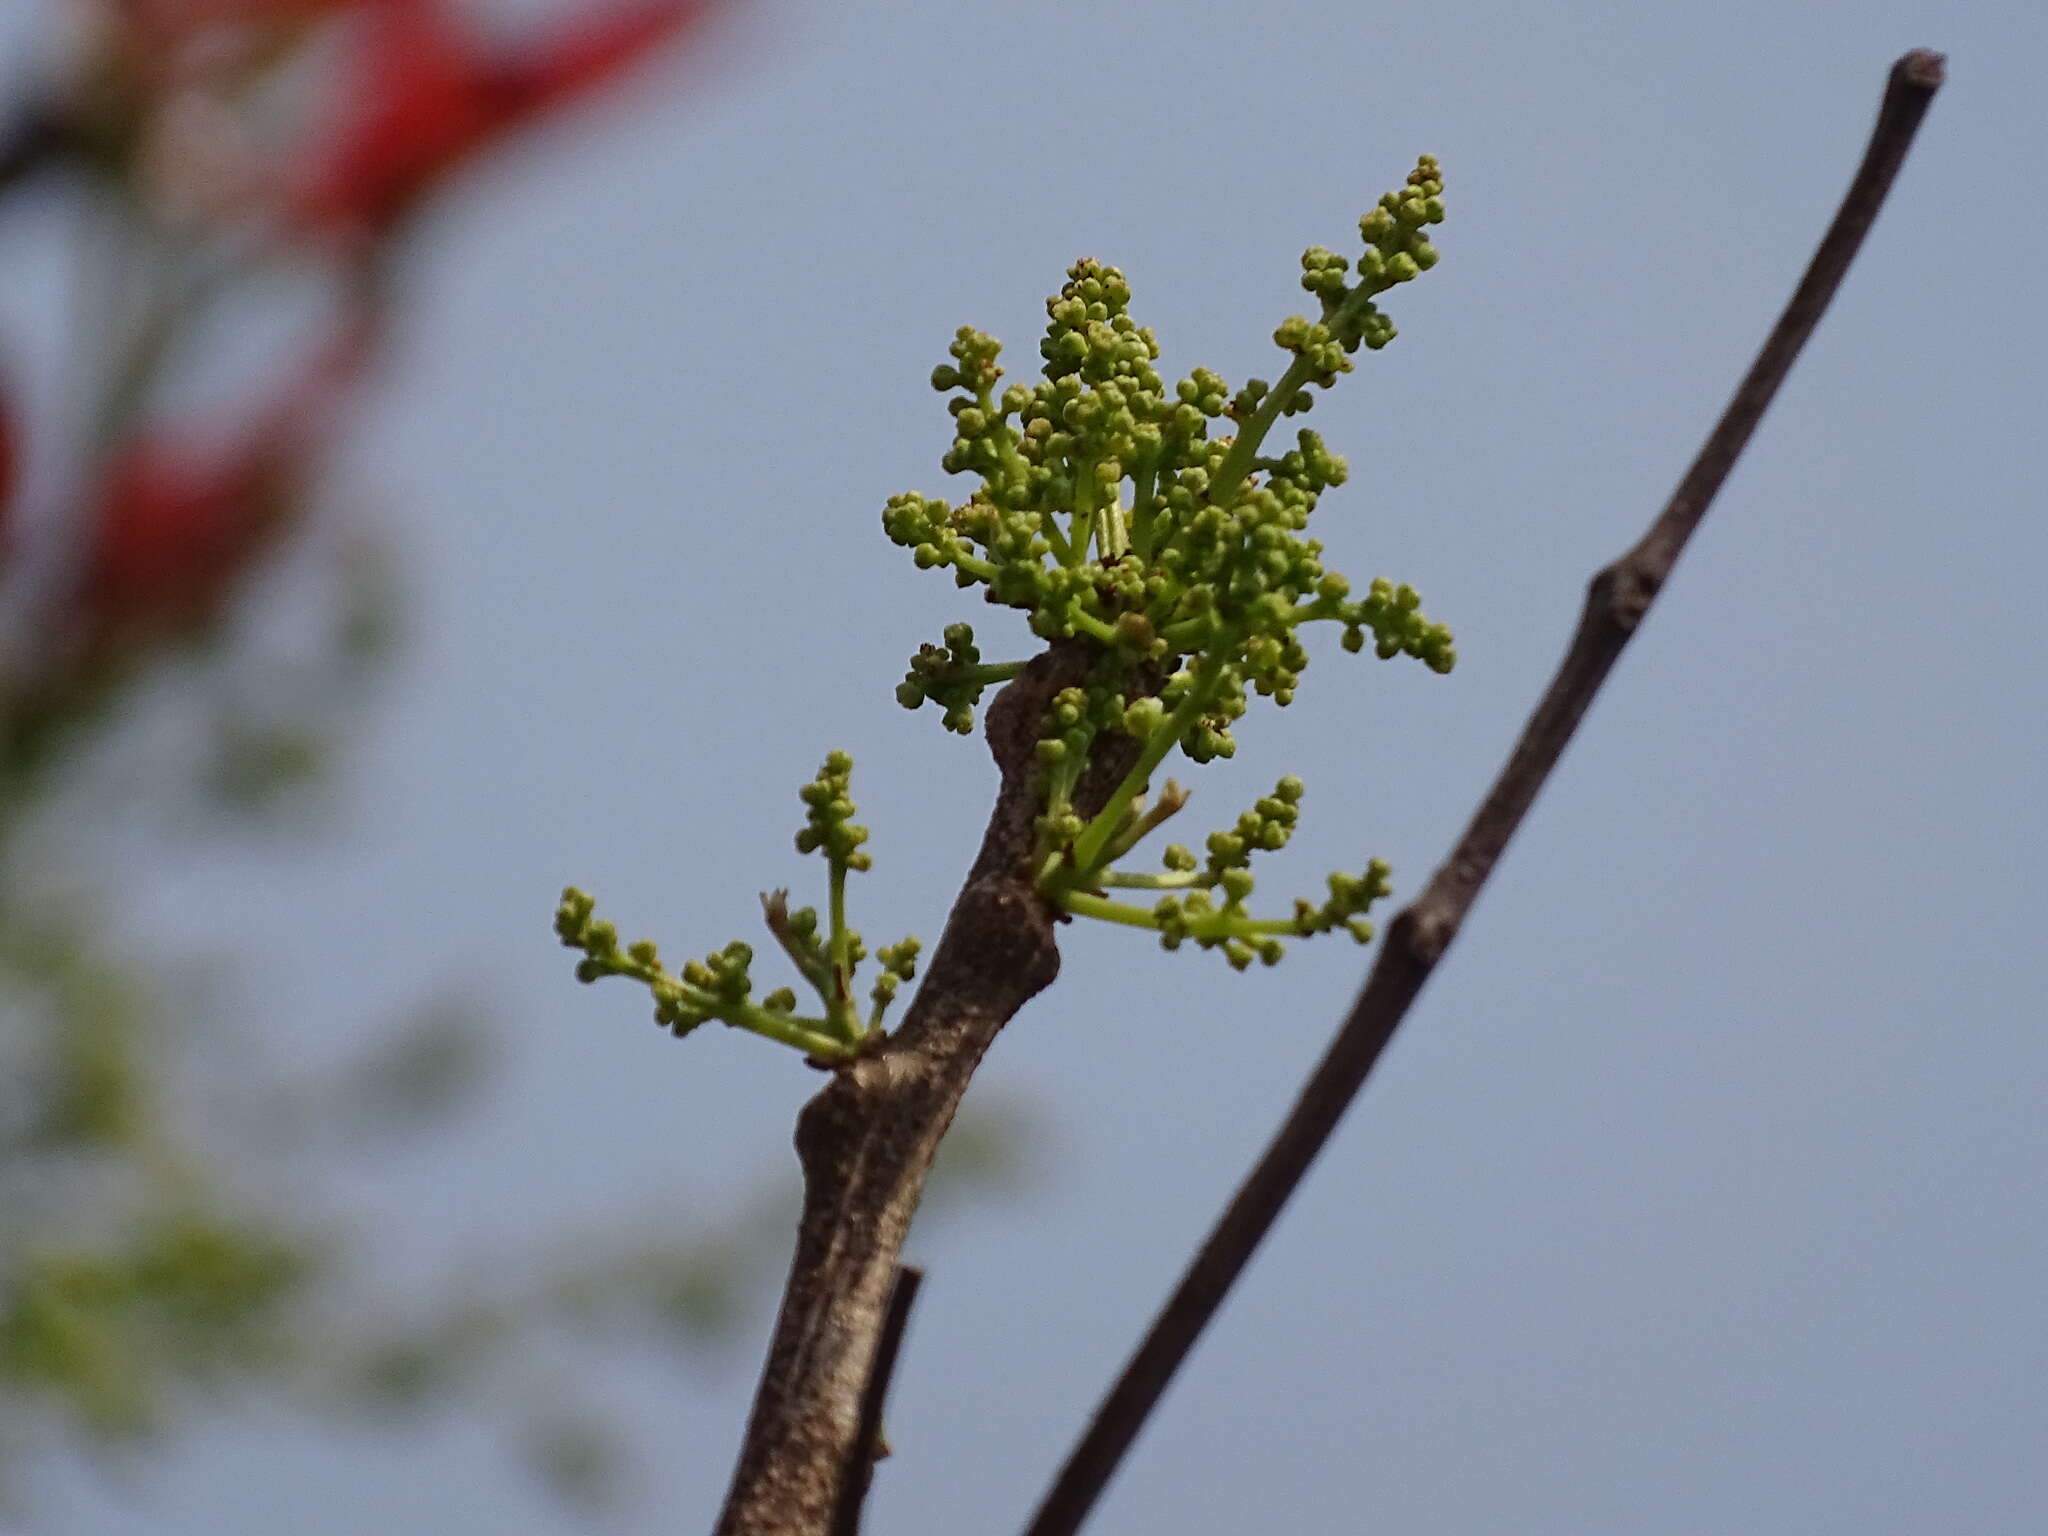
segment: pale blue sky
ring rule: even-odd
[[[508,1058],[487,1103],[438,1151],[350,1171],[345,1207],[389,1226],[399,1269],[654,1201],[707,1214],[793,1169],[790,1118],[818,1081],[787,1052],[721,1032],[670,1042],[625,986],[578,989],[546,923],[565,880],[677,953],[752,934],[758,890],[813,879],[789,847],[799,786],[831,746],[851,749],[876,866],[854,897],[864,932],[935,935],[992,788],[986,752],[890,702],[905,657],[961,609],[879,534],[889,493],[943,488],[944,406],[923,382],[958,324],[993,330],[1028,371],[1044,297],[1079,254],[1120,264],[1172,370],[1269,375],[1303,245],[1346,247],[1358,212],[1426,150],[1448,177],[1442,266],[1388,306],[1403,331],[1314,413],[1354,473],[1318,516],[1337,569],[1412,581],[1460,641],[1455,675],[1319,652],[1296,707],[1247,720],[1236,761],[1199,777],[1189,818],[1221,822],[1288,770],[1308,782],[1303,835],[1262,885],[1276,895],[1379,853],[1411,894],[1449,844],[1557,660],[1589,576],[1660,504],[1782,302],[1855,164],[1892,58],[1912,45],[1948,51],[1951,79],[1846,290],[1373,1085],[1145,1436],[1091,1529],[1104,1532],[1994,1533],[2037,1528],[2048,1506],[2048,1264],[2042,666],[2042,88],[2048,12],[2013,3],[1428,4],[825,5],[763,0],[706,57],[658,72],[563,135],[502,158],[434,217],[409,265],[408,337],[345,469],[403,519],[417,634],[350,769],[334,832],[310,856],[189,858],[146,876],[142,929],[163,937],[242,933],[284,1057],[326,1057],[426,990],[478,988]],[[1013,1530],[1346,1006],[1365,956],[1325,942],[1262,974],[1077,926],[1060,981],[1004,1034],[982,1086],[1030,1105],[1041,1129],[1033,1191],[911,1241],[929,1275],[900,1369],[870,1529],[900,1534]],[[66,1484],[53,1530],[570,1531],[476,1429],[338,1440],[250,1416],[222,1424],[118,1490]],[[623,1369],[648,1461],[619,1531],[704,1529],[725,1483],[768,1318],[697,1379]],[[985,652],[1022,653],[1022,629],[973,609]]]

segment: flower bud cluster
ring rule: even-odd
[[[904,982],[914,978],[920,942],[912,936],[877,951],[882,970],[870,993],[872,1008],[865,1021],[854,1010],[853,975],[868,953],[860,936],[845,920],[844,884],[847,871],[869,869],[871,856],[860,849],[869,832],[851,820],[857,811],[849,793],[852,758],[835,750],[800,793],[807,810],[806,825],[795,837],[799,852],[822,852],[829,864],[830,912],[823,924],[816,908],[790,909],[785,890],[762,896],[765,925],[824,1006],[820,1016],[798,1016],[796,991],[781,987],[758,1002],[751,1000],[753,948],[738,940],[672,973],[663,964],[653,940],[640,940],[622,948],[614,924],[594,917],[594,898],[573,887],[563,892],[554,927],[564,945],[583,952],[575,973],[585,983],[607,976],[627,976],[647,986],[655,1001],[655,1019],[680,1037],[712,1017],[803,1050],[814,1062],[829,1064],[851,1060],[881,1036],[884,1015]]]
[[[962,622],[947,626],[943,634],[944,646],[922,645],[911,660],[908,673],[895,692],[898,703],[913,710],[928,699],[940,707],[946,728],[963,735],[972,731],[974,711],[989,682],[978,670],[981,659],[971,626]]]
[[[1414,588],[1376,578],[1359,597],[1306,531],[1323,495],[1349,478],[1348,464],[1309,428],[1267,447],[1280,418],[1300,415],[1366,351],[1382,349],[1396,333],[1377,301],[1438,263],[1428,231],[1444,219],[1442,171],[1431,156],[1359,219],[1360,250],[1351,258],[1317,245],[1302,255],[1300,282],[1320,312],[1286,319],[1271,334],[1287,361],[1278,380],[1250,379],[1237,388],[1206,367],[1168,384],[1157,338],[1130,315],[1131,286],[1117,268],[1084,259],[1048,301],[1036,380],[1005,383],[996,340],[963,327],[930,382],[949,398],[954,436],[941,464],[980,482],[963,503],[908,491],[884,507],[883,530],[924,569],[948,569],[959,588],[981,588],[988,603],[1022,610],[1035,637],[1092,644],[1098,657],[1085,682],[1055,696],[1041,730],[1037,759],[1043,796],[1037,823],[1040,890],[1068,910],[1156,928],[1170,948],[1192,939],[1241,965],[1278,959],[1281,937],[1365,926],[1359,917],[1382,883],[1373,874],[1334,877],[1327,903],[1296,902],[1293,919],[1252,919],[1250,853],[1286,842],[1301,789],[1292,779],[1210,843],[1207,866],[1170,861],[1163,875],[1122,875],[1111,866],[1186,800],[1183,790],[1144,812],[1151,776],[1173,750],[1200,764],[1236,753],[1236,727],[1254,696],[1291,704],[1311,657],[1301,631],[1310,622],[1336,625],[1346,651],[1413,657],[1441,674],[1456,664],[1451,632],[1426,617]],[[963,624],[919,651],[896,695],[907,708],[937,702],[950,730],[967,731],[980,696],[995,676]],[[1082,773],[1111,734],[1139,742],[1135,764],[1101,809],[1085,818],[1071,798]],[[1120,905],[1104,893],[1119,883],[1165,892],[1150,910]]]
[[[831,751],[814,780],[803,787],[799,794],[808,811],[806,825],[796,836],[795,845],[799,853],[822,851],[830,861],[860,872],[871,868],[871,856],[857,850],[868,838],[868,829],[851,823],[856,810],[848,792],[853,761],[850,755],[842,751]]]
[[[870,993],[875,1017],[879,1019],[893,1001],[901,984],[914,979],[921,942],[911,935],[895,946],[884,945],[876,953],[882,969]]]
[[[1053,697],[1044,726],[1045,734],[1036,744],[1037,761],[1045,791],[1045,808],[1037,822],[1041,846],[1048,849],[1063,846],[1079,836],[1085,824],[1070,803],[1071,792],[1087,765],[1094,739],[1105,731],[1125,729],[1137,734],[1127,723],[1122,694],[1100,685],[1062,689]],[[1156,701],[1140,701],[1156,710]]]
[[[1375,902],[1392,895],[1391,868],[1384,860],[1373,859],[1361,876],[1335,872],[1326,879],[1331,898],[1319,908],[1299,899],[1295,904],[1295,931],[1305,936],[1333,930],[1342,924],[1358,943],[1368,942],[1374,935],[1374,926],[1362,916]]]
[[[1268,966],[1281,960],[1285,948],[1272,923],[1250,918],[1245,906],[1256,885],[1249,866],[1254,853],[1276,851],[1288,844],[1297,823],[1304,785],[1291,774],[1280,780],[1273,793],[1258,800],[1229,830],[1212,833],[1206,841],[1207,858],[1199,880],[1205,889],[1162,897],[1151,911],[1164,948],[1174,951],[1191,938],[1204,949],[1220,948],[1234,969],[1246,969],[1255,957]],[[1196,856],[1182,844],[1172,844],[1164,851],[1163,862],[1170,873],[1189,873],[1197,870]],[[1219,904],[1211,893],[1219,891],[1224,899]]]
[[[1033,634],[1048,641],[1080,635],[1160,677],[1206,665],[1217,706],[1186,726],[1179,744],[1198,761],[1230,752],[1229,728],[1248,692],[1289,703],[1309,657],[1297,634],[1304,622],[1340,624],[1348,649],[1414,657],[1443,672],[1456,660],[1449,631],[1423,617],[1411,589],[1377,581],[1366,600],[1346,601],[1347,583],[1321,565],[1322,547],[1303,533],[1323,492],[1347,479],[1346,462],[1306,429],[1283,451],[1262,457],[1261,445],[1280,416],[1301,413],[1351,365],[1356,350],[1382,347],[1395,331],[1374,300],[1437,263],[1426,229],[1444,218],[1441,171],[1429,156],[1359,221],[1363,247],[1355,262],[1319,246],[1303,254],[1302,286],[1320,300],[1320,316],[1285,320],[1273,335],[1290,362],[1277,384],[1254,378],[1233,392],[1220,374],[1200,367],[1170,386],[1158,370],[1159,342],[1129,314],[1130,285],[1118,269],[1084,259],[1049,300],[1037,381],[1004,385],[999,342],[963,327],[931,383],[948,394],[955,435],[942,466],[978,477],[979,487],[961,504],[909,491],[889,500],[883,530],[925,569],[949,568],[960,587],[981,587],[988,602],[1023,610]],[[941,646],[922,647],[897,695],[906,708],[936,702],[949,729],[965,732],[987,679],[969,631],[956,625]],[[1127,710],[1147,689],[1114,686]]]
[[[555,919],[555,931],[565,946],[583,951],[575,970],[577,980],[588,983],[605,976],[629,976],[647,985],[655,1000],[655,1020],[680,1038],[711,1017],[721,1017],[746,1003],[751,989],[752,948],[738,940],[700,960],[687,961],[679,977],[663,966],[654,941],[641,939],[621,948],[616,927],[609,921],[594,918],[594,898],[572,886],[564,891]]]

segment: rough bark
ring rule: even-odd
[[[794,1138],[806,1188],[796,1250],[731,1489],[717,1530],[726,1536],[822,1536],[830,1527],[842,1482],[856,1462],[861,1397],[870,1372],[897,1259],[936,1152],[978,1064],[1001,1028],[1057,975],[1056,912],[1037,894],[1030,866],[1036,812],[1035,745],[1052,694],[1083,679],[1091,653],[1069,641],[1039,656],[999,694],[987,712],[986,734],[1001,777],[995,810],[916,997],[895,1034],[836,1076],[800,1113]],[[1098,807],[1135,757],[1130,750],[1097,755],[1074,798],[1084,815]]]

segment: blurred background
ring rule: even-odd
[[[794,1112],[819,1082],[788,1053],[722,1030],[670,1041],[630,986],[579,987],[547,924],[564,882],[678,954],[757,937],[759,890],[813,888],[794,794],[830,747],[849,749],[876,869],[853,892],[863,932],[935,938],[993,789],[985,749],[892,702],[906,656],[962,612],[878,532],[890,493],[943,490],[947,418],[925,380],[959,324],[992,330],[1028,374],[1045,296],[1078,255],[1122,266],[1169,371],[1271,376],[1304,245],[1350,249],[1356,215],[1426,151],[1445,165],[1441,268],[1388,303],[1404,335],[1316,405],[1315,423],[1354,471],[1317,518],[1335,569],[1413,582],[1460,641],[1452,676],[1320,650],[1295,708],[1254,712],[1183,816],[1218,825],[1289,770],[1308,782],[1303,833],[1261,885],[1277,894],[1381,854],[1410,895],[1449,845],[1557,660],[1589,577],[1659,506],[1790,289],[1860,153],[1891,59],[1912,45],[1947,51],[1951,78],[1845,291],[1388,1061],[1137,1448],[1094,1529],[1995,1532],[2032,1528],[2048,1503],[2048,1249],[2043,837],[2048,696],[2038,661],[2042,370],[2040,9],[2028,4],[1433,5],[832,6],[795,1],[7,0],[0,17],[0,1525],[97,1532],[703,1529],[724,1489],[787,1255]],[[909,1254],[930,1270],[896,1378],[874,1530],[1014,1529],[1326,1039],[1368,957],[1325,940],[1255,974],[1076,924],[1060,981],[1004,1034]],[[988,656],[1024,655],[1029,637],[975,610]]]

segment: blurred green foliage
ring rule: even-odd
[[[362,1020],[358,1055],[315,1072],[294,1064],[289,1009],[228,935],[206,952],[170,952],[138,936],[164,849],[228,851],[259,881],[265,857],[306,858],[308,834],[336,817],[334,781],[402,637],[398,559],[383,539],[335,515],[352,490],[334,470],[337,433],[407,315],[397,291],[417,214],[491,148],[598,92],[651,51],[700,35],[725,7],[700,0],[592,1],[517,40],[450,3],[80,0],[38,72],[20,72],[0,105],[0,213],[57,220],[67,247],[64,336],[33,379],[0,336],[0,1502],[31,1505],[38,1458],[171,1446],[195,1413],[256,1395],[353,1425],[450,1410],[491,1419],[530,1468],[563,1496],[587,1501],[612,1488],[627,1439],[591,1404],[525,1388],[553,1351],[653,1340],[692,1365],[771,1297],[794,1221],[794,1172],[712,1214],[646,1211],[608,1231],[561,1230],[481,1258],[458,1233],[439,1282],[389,1279],[418,1260],[390,1233],[342,1219],[337,1192],[353,1154],[404,1155],[410,1137],[449,1131],[497,1054],[469,982],[461,1006],[428,997],[397,1020]],[[313,334],[295,365],[250,364],[263,382],[231,410],[193,411],[209,366],[240,367],[284,319]],[[280,581],[290,586],[289,623],[260,623]]]

